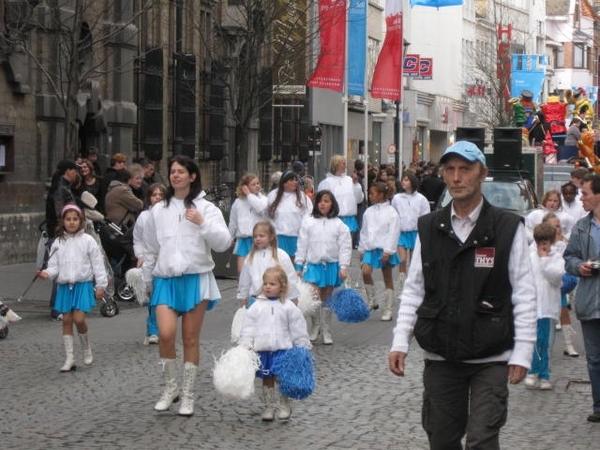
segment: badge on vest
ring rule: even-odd
[[[481,248],[475,248],[475,255],[474,268],[494,268],[495,252],[495,248],[485,247]]]

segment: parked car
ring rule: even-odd
[[[482,192],[484,196],[492,205],[515,212],[525,217],[531,210],[538,208],[538,203],[534,188],[530,181],[526,179],[515,177],[487,177],[482,186]],[[451,201],[451,197],[447,189],[445,189],[438,203],[437,209],[441,209]]]
[[[560,190],[561,186],[570,181],[570,174],[574,167],[572,164],[544,164],[544,179],[543,188],[544,192],[553,189]]]

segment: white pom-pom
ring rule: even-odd
[[[149,299],[147,294],[146,285],[142,278],[142,268],[131,268],[126,272],[125,277],[127,283],[134,291],[137,303],[142,306],[147,304]]]
[[[318,290],[312,285],[301,280],[299,280],[297,284],[298,289],[299,293],[298,302],[298,306],[304,315],[304,316],[309,317],[313,315],[318,311],[321,306],[322,302],[320,300]]]
[[[260,360],[258,354],[242,346],[236,346],[223,353],[219,359],[215,361],[215,366],[213,372],[213,384],[218,392],[225,396],[241,399],[249,398],[254,392],[254,381],[256,372],[260,366]]]
[[[231,330],[231,344],[237,344],[240,334],[244,319],[246,314],[247,308],[241,306],[235,313],[232,321]]]

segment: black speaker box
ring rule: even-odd
[[[522,132],[521,128],[506,127],[494,128],[494,142],[493,146],[494,162],[494,169],[499,170],[518,170],[523,168],[522,147]]]
[[[457,127],[456,132],[456,141],[468,141],[474,143],[484,153],[485,133],[485,127]]]

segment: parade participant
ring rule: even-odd
[[[239,277],[237,297],[242,307],[250,307],[255,300],[261,289],[263,280],[262,279],[264,273],[267,268],[279,265],[284,269],[290,284],[287,293],[289,299],[295,301],[298,297],[299,293],[296,287],[298,279],[291,259],[285,251],[278,247],[277,238],[274,227],[270,221],[262,221],[255,224],[252,233],[253,244],[251,249],[245,260]]]
[[[201,184],[199,166],[186,155],[176,155],[170,160],[168,170],[170,183],[165,199],[155,205],[145,226],[143,239],[147,252],[143,264],[143,278],[145,283],[153,286],[149,305],[156,308],[159,332],[159,349],[165,385],[161,397],[153,409],[165,412],[179,397],[179,384],[177,380],[175,339],[177,335],[177,319],[182,316],[183,359],[184,363],[181,406],[178,415],[191,416],[194,410],[194,388],[200,356],[200,335],[205,313],[213,308],[220,298],[219,288],[212,271],[214,267],[211,251],[224,252],[231,246],[231,238],[221,211],[206,199]]]
[[[288,170],[282,175],[277,189],[268,193],[268,216],[272,221],[277,233],[278,245],[293,259],[295,255],[297,247],[297,238],[301,223],[304,217],[309,215],[313,207],[312,203],[305,193],[300,189],[297,176],[294,172]]]
[[[100,299],[104,296],[108,281],[101,250],[94,238],[84,232],[84,215],[80,208],[74,204],[65,204],[60,214],[60,226],[51,248],[47,268],[36,273],[42,279],[54,279],[58,285],[54,309],[62,314],[62,330],[63,342],[66,354],[66,361],[59,371],[68,372],[76,369],[73,346],[73,324],[77,329],[83,350],[84,365],[90,365],[94,361],[88,334],[88,328],[85,318],[85,314],[90,312],[95,305],[95,299]]]
[[[574,91],[568,88],[565,92],[565,98],[568,104],[574,104],[573,117],[583,117],[587,125],[587,129],[591,131],[594,118],[594,108],[583,87],[579,87]]]
[[[233,203],[231,208],[228,227],[231,235],[236,242],[233,252],[237,257],[237,270],[239,276],[245,259],[252,247],[252,232],[255,224],[266,218],[267,198],[261,191],[260,179],[255,174],[250,173],[243,175],[236,190],[237,199]]]
[[[391,203],[398,213],[400,220],[400,236],[398,242],[398,252],[401,262],[399,265],[399,287],[401,291],[404,284],[407,269],[416,238],[417,234],[417,221],[420,216],[427,214],[431,211],[429,202],[425,196],[418,192],[419,182],[417,177],[411,172],[408,171],[404,173],[400,182],[403,192],[394,195]]]
[[[261,293],[257,298],[256,303],[247,311],[240,333],[239,344],[258,352],[261,362],[261,367],[255,375],[263,380],[263,389],[262,396],[264,407],[262,414],[262,421],[273,421],[276,407],[274,397],[278,373],[274,369],[279,358],[281,358],[285,351],[295,346],[311,349],[306,322],[300,309],[292,302],[287,299],[288,281],[285,270],[280,266],[266,268],[263,277],[263,283]],[[282,420],[288,420],[292,413],[290,398],[280,393],[279,398],[277,419]]]
[[[352,255],[352,242],[350,232],[347,226],[339,217],[339,206],[333,193],[328,190],[319,190],[316,196],[315,203],[311,216],[304,219],[300,229],[295,264],[298,276],[302,276],[305,281],[311,284],[318,290],[321,302],[327,300],[334,288],[340,286],[347,277]],[[332,312],[329,308],[323,306],[311,316],[310,341],[316,341],[321,330],[324,345],[329,345],[333,343],[330,329]]]
[[[379,305],[376,299],[374,281],[372,275],[374,269],[381,269],[385,287],[385,300],[381,321],[391,321],[394,295],[392,268],[401,263],[396,251],[400,230],[400,223],[397,211],[389,203],[395,192],[394,180],[387,182],[375,182],[369,187],[368,196],[371,206],[365,211],[360,236],[358,251],[362,255],[362,274],[366,292],[369,309],[374,310],[378,309]]]
[[[147,251],[144,244],[143,238],[145,225],[150,216],[150,209],[156,204],[165,198],[167,191],[167,187],[161,183],[153,183],[147,188],[145,203],[149,205],[148,209],[141,212],[136,221],[133,232],[133,248],[137,261],[136,267],[142,267],[145,255]],[[153,344],[158,344],[159,340],[159,335],[156,314],[156,308],[152,306],[148,305],[148,316],[146,322],[146,337],[144,341],[144,345]]]
[[[587,421],[600,423],[600,303],[598,293],[600,289],[600,279],[597,260],[600,260],[600,176],[590,174],[584,177],[581,189],[581,199],[584,208],[589,214],[576,223],[564,254],[566,272],[579,277],[578,287],[575,296],[575,312],[581,324],[585,349],[593,403],[593,413],[587,417]]]
[[[568,239],[575,222],[571,215],[562,210],[562,202],[560,192],[554,189],[552,189],[545,192],[542,198],[541,207],[532,211],[526,216],[525,221],[526,229],[529,243],[533,242],[533,229],[542,222],[543,218],[547,213],[552,212],[559,218],[564,236]]]
[[[406,358],[413,335],[424,352],[424,387],[422,421],[432,449],[460,449],[465,432],[467,448],[499,449],[499,433],[506,420],[508,391],[507,383],[516,384],[522,381],[529,369],[536,337],[536,294],[531,278],[531,267],[524,227],[517,215],[493,206],[482,197],[481,186],[488,173],[484,154],[471,142],[459,141],[446,150],[441,160],[443,177],[453,200],[444,209],[420,217],[413,259],[403,291],[389,359],[389,368],[395,375],[404,376]]]

